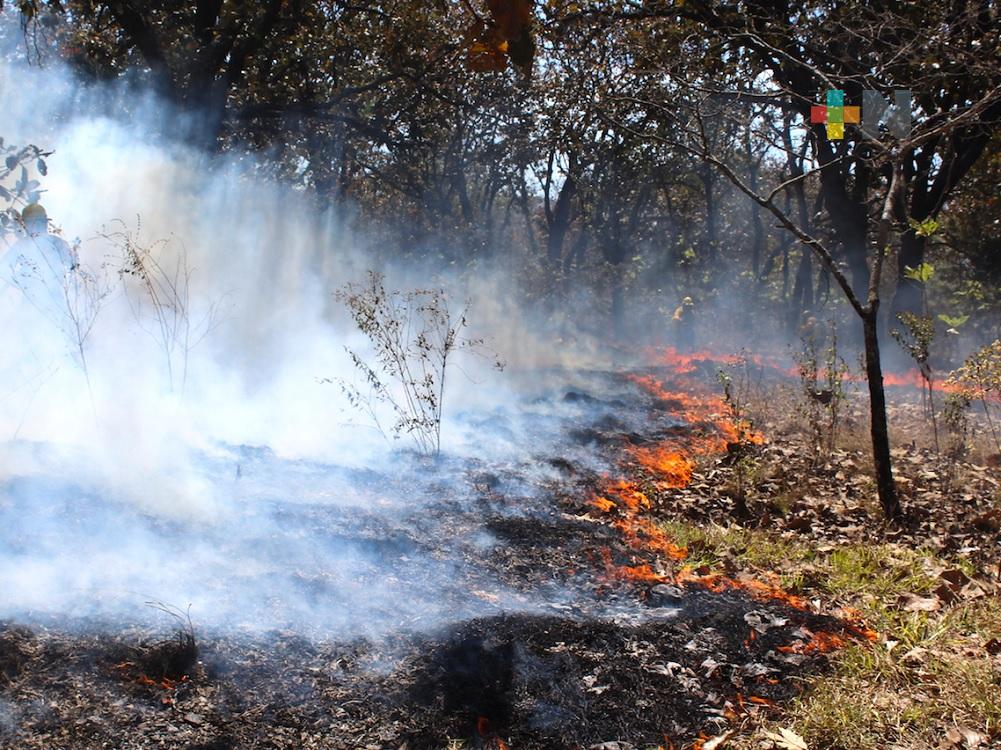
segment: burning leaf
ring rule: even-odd
[[[776,747],[781,748],[781,750],[808,750],[808,746],[803,738],[792,730],[785,728],[780,728],[778,733],[764,732],[764,736],[773,741]]]

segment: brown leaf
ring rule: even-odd
[[[702,750],[715,750],[721,747],[734,732],[731,730],[711,739],[707,740],[702,746]]]
[[[941,608],[942,601],[935,597],[921,597],[915,594],[909,594],[900,595],[897,604],[903,611],[915,612],[923,611],[928,612],[936,611]]]
[[[962,570],[958,568],[944,571],[939,576],[939,578],[955,588],[961,588],[971,581],[968,575],[963,572]]]
[[[946,738],[952,745],[964,748],[968,750],[974,750],[986,744],[989,740],[988,736],[967,727],[953,727],[947,731]]]
[[[764,736],[773,741],[774,745],[782,750],[809,750],[805,741],[801,736],[789,729],[784,728],[780,728],[778,733],[764,732]]]
[[[954,588],[947,584],[943,583],[934,590],[934,594],[945,604],[951,604],[957,601],[959,597]]]

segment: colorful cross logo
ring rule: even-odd
[[[826,105],[812,105],[811,110],[811,124],[826,124],[827,137],[831,140],[840,140],[844,138],[844,124],[858,124],[860,120],[860,106],[844,106],[844,90],[828,90],[826,96]]]

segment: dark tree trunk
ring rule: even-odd
[[[796,331],[803,320],[813,310],[813,275],[811,251],[805,247],[802,251],[800,261],[796,275],[792,297],[792,302],[789,314],[789,328],[790,332]]]
[[[753,233],[752,256],[752,271],[755,278],[760,280],[761,274],[761,261],[765,251],[765,235],[759,207],[752,203],[750,207]],[[750,127],[745,134],[745,150],[748,163],[750,188],[756,193],[758,192],[758,174],[759,164],[755,160],[752,145]]]
[[[890,450],[883,378],[881,369],[877,319],[878,305],[873,305],[862,318],[865,347],[865,361],[870,403],[871,438],[878,494],[880,503],[885,516],[889,520],[898,519],[901,515],[901,508],[893,477]]]
[[[613,274],[611,294],[611,312],[613,333],[617,339],[621,339],[625,334],[625,321],[623,271],[621,264],[615,264]]]
[[[703,257],[711,263],[715,260],[717,244],[718,226],[718,221],[715,198],[713,174],[710,170],[710,166],[706,165],[703,170],[702,177],[703,195],[705,203],[706,217],[706,225],[703,249]]]
[[[565,239],[573,217],[572,206],[572,200],[576,192],[576,183],[573,175],[567,175],[558,195],[555,207],[552,211],[547,246],[547,258],[552,267],[558,267],[562,258]]]

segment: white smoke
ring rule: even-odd
[[[407,470],[406,443],[387,441],[352,408],[332,379],[354,376],[345,345],[364,352],[366,344],[331,297],[334,290],[376,265],[389,274],[389,286],[415,282],[414,274],[377,263],[333,211],[318,211],[302,192],[270,182],[244,157],[206,156],[170,138],[181,121],[155,101],[112,87],[84,89],[60,67],[28,67],[0,62],[0,134],[6,142],[51,149],[41,202],[66,241],[78,240],[81,264],[110,289],[83,348],[87,371],[57,328],[19,311],[18,289],[3,288],[0,389],[0,613],[116,613],[152,597],[182,607],[191,602],[201,621],[268,625],[299,620],[339,626],[393,622],[402,608],[432,620],[457,614],[435,585],[457,579],[455,563],[437,562],[417,547],[384,557],[377,545],[356,542],[334,522],[367,518],[378,530],[407,535],[407,519],[436,494],[411,480],[384,495],[349,471],[368,467],[388,476]],[[190,270],[190,319],[196,328],[211,318],[185,359],[186,377],[168,371],[153,319],[136,316],[134,280],[120,278],[121,246],[113,236],[125,230],[152,249],[165,269],[181,262]],[[513,457],[525,449],[517,429],[487,438],[487,429],[468,427],[470,414],[488,415],[514,399],[511,383],[485,360],[471,359],[451,376],[444,434],[447,451],[474,456],[486,446]],[[453,277],[456,297],[470,297],[472,322],[503,321],[510,340],[529,350],[511,299],[482,277],[466,285]],[[317,518],[314,528],[284,517],[280,505],[305,505]],[[313,599],[297,590],[289,575],[323,591]],[[325,538],[343,531],[347,541]]]

